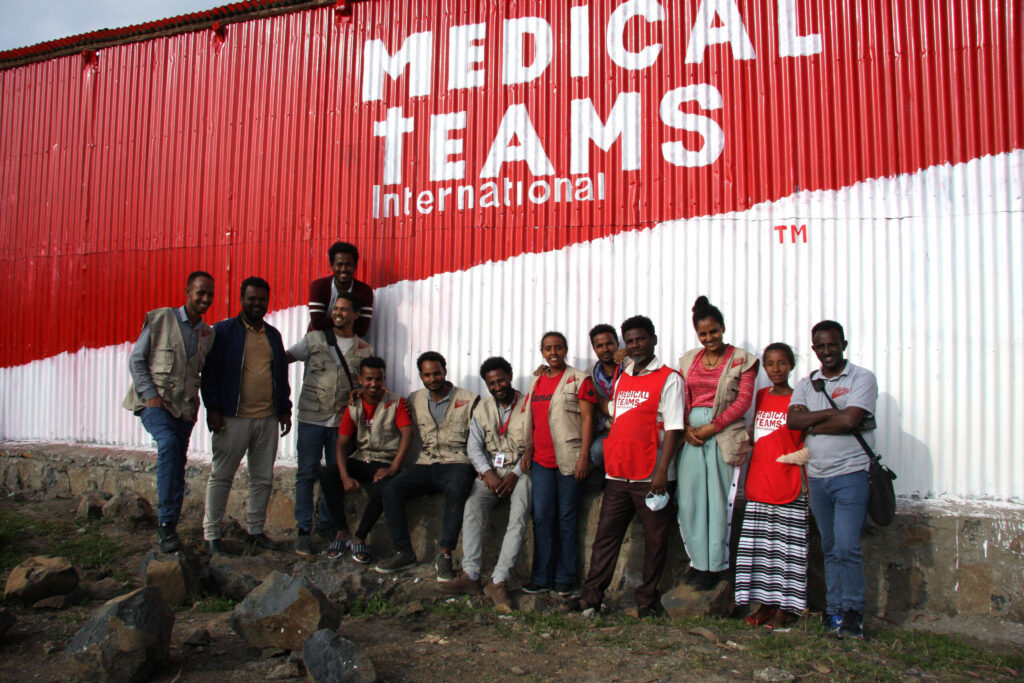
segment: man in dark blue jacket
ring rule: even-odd
[[[263,321],[269,302],[270,285],[259,277],[249,277],[241,284],[241,313],[237,316],[214,324],[215,339],[202,373],[202,395],[212,436],[213,462],[207,489],[204,522],[204,535],[210,554],[226,554],[220,539],[222,522],[233,479],[242,458],[246,454],[250,481],[247,520],[249,545],[273,550],[278,546],[263,531],[270,494],[280,426],[280,437],[291,430],[291,405],[285,352],[279,331]]]

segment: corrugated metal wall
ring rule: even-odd
[[[504,353],[524,378],[541,361],[535,349],[543,329],[562,329],[571,339],[570,361],[589,363],[587,329],[641,312],[656,320],[662,357],[674,359],[696,343],[688,317],[693,298],[705,293],[726,312],[729,339],[754,351],[777,339],[798,347],[800,375],[810,371],[809,328],[824,316],[847,324],[851,358],[879,374],[882,447],[901,473],[899,489],[910,494],[1024,498],[1024,467],[1014,453],[1024,438],[1022,183],[1021,8],[1018,2],[740,2],[733,17],[728,2],[440,2],[435,5],[371,0],[356,4],[352,18],[323,8],[101,50],[94,58],[66,57],[0,72],[0,260],[9,324],[0,329],[0,435],[10,439],[47,438],[146,446],[149,437],[119,403],[127,384],[126,353],[147,308],[181,303],[184,274],[201,267],[217,276],[218,296],[209,320],[236,313],[237,282],[255,272],[272,282],[272,319],[290,343],[304,332],[307,283],[327,273],[325,251],[334,239],[354,240],[364,252],[357,275],[379,288],[372,339],[391,364],[392,389],[416,389],[414,357],[430,347],[446,353],[453,380],[482,391],[474,370],[485,356]],[[589,172],[573,172],[572,100],[588,99],[603,122],[626,93],[638,93],[639,115],[624,118],[624,135],[637,134],[639,168],[632,167],[622,138],[606,152],[589,145]],[[483,169],[506,111],[523,104],[554,172],[546,176],[541,158],[505,163],[495,179],[510,206],[483,207]],[[504,84],[506,20],[536,16],[552,27],[552,65],[527,84]],[[661,110],[666,93],[702,83],[722,96],[683,104],[680,111],[715,122],[725,145],[682,167],[667,161],[666,144],[697,151],[715,132],[681,132]],[[380,72],[380,51],[367,53],[367,41],[379,39],[390,54],[424,31],[431,36],[426,94],[418,95],[412,65],[398,81],[384,76],[380,99],[363,100],[366,75]],[[467,122],[448,136],[463,140],[464,177],[441,181],[432,175],[431,116],[463,112]],[[415,128],[404,139],[403,162],[389,167],[375,125],[399,106]],[[585,178],[593,181],[594,200],[532,202],[531,184]],[[624,24],[623,51],[663,47],[652,66],[629,71],[610,58],[616,17],[643,10]],[[693,26],[712,5],[722,9],[707,25],[728,24],[727,45],[708,46],[700,63],[687,62],[688,47],[709,33]],[[409,188],[411,216],[374,218],[374,185],[400,196]],[[440,211],[441,189],[472,185],[477,201],[473,209]],[[452,66],[484,71],[483,87],[450,89]],[[452,50],[452,26],[482,24],[485,38]],[[583,6],[589,37],[573,42],[570,15]],[[527,40],[526,63],[543,53],[543,36]],[[196,428],[194,454],[209,453],[209,437]],[[430,191],[431,213],[416,212],[422,191]],[[523,143],[521,124],[509,147]],[[398,169],[401,182],[384,183]]]

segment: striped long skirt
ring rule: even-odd
[[[755,602],[779,606],[789,612],[800,613],[805,610],[807,598],[807,560],[809,515],[807,496],[801,495],[791,503],[779,505],[748,501],[746,508],[736,559],[735,582],[735,602],[739,605]]]

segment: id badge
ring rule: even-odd
[[[495,468],[499,468],[504,467],[506,458],[504,452],[499,451],[494,454],[494,462],[493,464]]]

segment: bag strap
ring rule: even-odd
[[[881,461],[881,456],[872,450],[863,437],[859,430],[854,429],[850,433],[858,442],[873,463],[877,464]],[[813,387],[824,395],[826,399],[834,409],[839,410],[837,405],[829,394],[825,389],[824,383],[824,379],[817,380],[822,384],[818,385],[814,385],[814,375],[817,370],[811,372],[810,378]],[[818,386],[822,387],[819,390]]]
[[[348,380],[350,388],[355,388],[355,384],[353,382],[351,373],[343,353],[340,350],[335,335],[331,329],[322,330],[326,341],[335,351]]]

